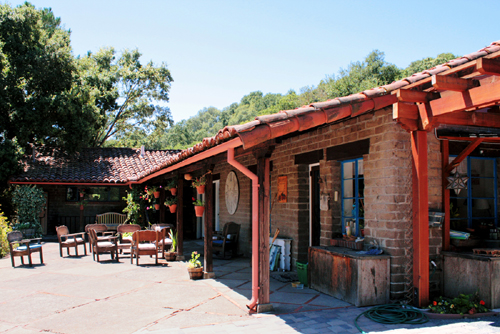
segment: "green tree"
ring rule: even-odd
[[[88,87],[93,99],[93,108],[95,112],[99,112],[99,119],[93,142],[94,146],[104,146],[108,139],[115,139],[114,144],[127,142],[134,129],[141,128],[148,134],[156,130],[164,130],[173,124],[170,109],[164,105],[169,99],[169,91],[173,80],[166,64],[156,65],[151,61],[143,65],[140,60],[141,55],[138,50],[125,50],[117,60],[114,48],[104,48],[95,54],[89,53],[79,60],[83,86]]]
[[[401,78],[408,77],[415,73],[421,72],[436,66],[447,62],[453,59],[457,58],[457,56],[450,53],[441,53],[435,58],[429,57],[419,60],[411,62],[408,67],[401,71]]]

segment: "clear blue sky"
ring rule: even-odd
[[[383,51],[387,61],[404,68],[412,61],[446,52],[462,55],[476,51],[500,39],[500,27],[499,22],[500,0],[460,1],[428,0],[410,1],[369,1],[345,0],[339,1],[289,0],[285,1],[235,0],[224,1],[116,0],[31,0],[35,7],[51,7],[56,16],[61,18],[66,29],[71,29],[71,43],[75,55],[82,55],[89,51],[97,51],[100,47],[113,46],[118,50],[138,48],[143,55],[143,61],[166,62],[173,77],[169,106],[176,122],[194,115],[202,108],[212,106],[221,109],[241,99],[246,94],[259,90],[265,93],[286,93],[290,88],[299,92],[301,87],[316,85],[327,75],[335,74],[352,61],[363,60],[374,48]],[[15,7],[25,1],[7,1]]]

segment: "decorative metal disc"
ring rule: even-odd
[[[238,206],[239,198],[239,185],[237,176],[235,172],[231,171],[228,175],[226,179],[225,190],[225,196],[226,206],[229,214],[233,215],[236,211]]]

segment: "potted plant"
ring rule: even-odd
[[[204,194],[205,190],[206,179],[205,176],[201,176],[201,177],[195,179],[192,183],[192,187],[196,188],[199,195],[200,194]]]
[[[193,251],[191,255],[191,259],[189,260],[187,265],[190,278],[194,280],[203,278],[203,268],[200,261],[198,260],[200,256],[197,251]]]
[[[165,206],[169,207],[169,209],[171,213],[175,213],[176,212],[177,204],[177,197],[170,197],[164,202]]]
[[[166,252],[165,253],[164,258],[168,261],[175,261],[176,257],[177,241],[177,233],[176,231],[175,235],[171,229],[169,232],[169,238],[171,239],[172,243],[170,249]]]
[[[192,198],[195,210],[195,213],[196,217],[202,217],[204,212],[204,207],[205,203],[202,200],[196,199],[194,197]]]
[[[173,177],[168,183],[166,187],[166,188],[170,190],[170,191],[173,196],[176,196],[177,192],[177,185],[178,181],[177,177]]]
[[[160,191],[161,185],[160,187],[154,186],[151,187],[151,188],[154,198],[159,198],[160,196]]]
[[[12,194],[12,201],[16,208],[17,214],[17,222],[13,227],[14,230],[32,230],[23,232],[26,238],[35,237],[41,237],[42,229],[38,219],[40,214],[45,207],[46,201],[43,190],[35,186],[23,185],[15,188]]]

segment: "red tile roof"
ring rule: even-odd
[[[30,158],[24,161],[24,173],[11,178],[11,182],[83,183],[111,183],[118,184],[136,181],[145,176],[156,171],[169,164],[169,160],[178,150],[145,150],[143,157],[140,149],[126,148],[89,148],[68,157],[58,151],[53,151],[48,154],[37,153],[35,161]]]

